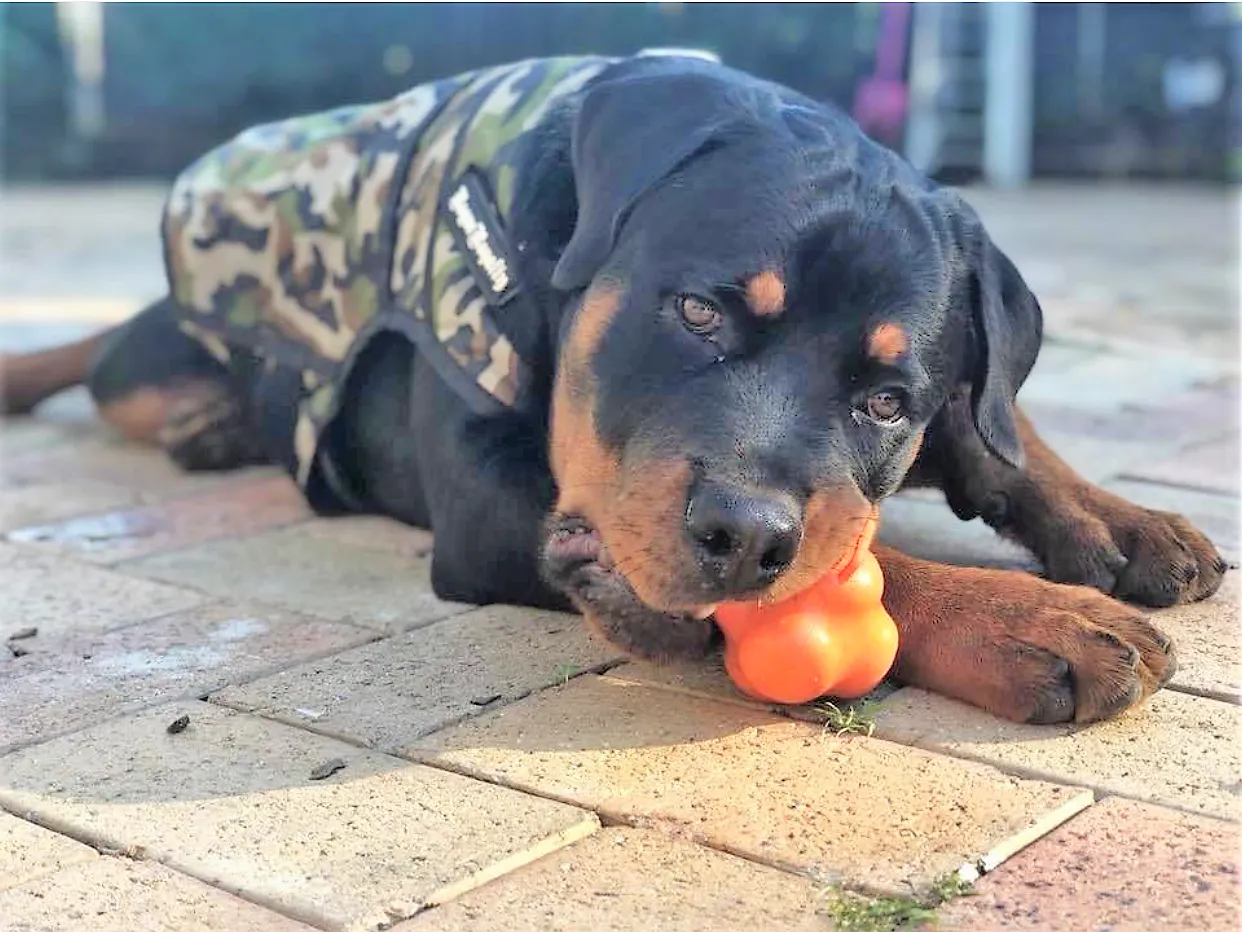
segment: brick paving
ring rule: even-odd
[[[0,425],[0,639],[27,634],[0,648],[0,930],[564,930],[913,928],[922,902],[947,899],[946,876],[966,864],[988,868],[971,894],[939,907],[941,928],[1061,930],[1237,927],[1242,808],[1242,657],[1236,577],[1210,602],[1159,613],[1179,645],[1181,668],[1171,687],[1138,712],[1088,729],[1017,727],[919,690],[882,688],[858,714],[874,734],[840,734],[840,714],[747,702],[714,663],[672,668],[625,661],[569,615],[441,602],[428,588],[429,535],[378,518],[315,520],[274,470],[189,477],[90,423],[79,391],[55,400],[34,419]],[[1151,507],[1182,510],[1238,559],[1238,352],[1235,207],[1213,190],[1065,187],[970,195],[1045,302],[1048,343],[1023,398],[1038,426],[1084,474]],[[0,245],[0,350],[50,344],[123,315],[159,292],[158,188],[6,193]],[[1032,567],[1031,558],[978,524],[958,523],[933,493],[894,500],[881,536],[920,554],[950,561]],[[840,887],[863,894],[848,915],[838,909]]]

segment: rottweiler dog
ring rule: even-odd
[[[1227,566],[1211,543],[1182,516],[1140,508],[1084,480],[1042,441],[1014,401],[1041,348],[1042,317],[1036,298],[967,203],[867,137],[840,110],[701,57],[613,60],[535,119],[517,158],[503,236],[523,300],[517,304],[531,403],[480,414],[402,333],[378,331],[357,351],[324,444],[351,499],[341,510],[378,513],[434,531],[432,586],[443,599],[577,610],[607,638],[637,656],[660,659],[702,656],[718,645],[713,606],[738,599],[782,599],[808,586],[847,558],[877,520],[882,501],[903,487],[937,486],[960,520],[979,518],[1038,557],[1045,575],[941,565],[876,546],[886,581],[884,600],[901,633],[893,677],[1025,723],[1087,722],[1115,715],[1164,686],[1177,669],[1171,641],[1136,606],[1167,606],[1206,598],[1218,589]],[[85,380],[104,418],[134,440],[159,442],[189,468],[226,468],[272,460],[270,438],[294,427],[254,411],[254,387],[271,367],[222,361],[187,334],[180,290],[113,331],[60,349],[5,360],[7,411],[25,411],[53,392]]]

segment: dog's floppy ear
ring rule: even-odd
[[[1014,414],[1014,398],[1035,363],[1042,338],[1042,312],[1038,302],[1011,261],[979,230],[974,243],[971,297],[973,322],[976,338],[976,368],[973,374],[973,415],[976,428],[987,447],[997,456],[1011,465],[1021,467],[1025,461]]]
[[[747,94],[711,74],[680,70],[672,73],[648,71],[603,82],[587,91],[574,123],[571,153],[578,207],[575,229],[550,279],[555,288],[568,291],[585,287],[606,260],[628,212],[642,195],[709,143],[720,130],[748,106]]]

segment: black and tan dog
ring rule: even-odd
[[[1180,516],[1142,509],[1086,482],[1044,445],[1014,402],[1042,342],[1039,303],[960,196],[935,186],[832,109],[768,82],[689,56],[524,62],[427,85],[387,103],[259,128],[205,158],[176,183],[164,222],[171,295],[115,331],[67,348],[5,360],[6,407],[14,413],[67,386],[86,380],[105,418],[134,439],[159,442],[191,469],[270,461],[286,464],[320,511],[373,511],[434,530],[433,585],[453,600],[577,608],[612,641],[644,657],[695,656],[714,646],[713,605],[742,598],[780,599],[812,583],[851,553],[885,498],[906,485],[938,485],[959,519],[980,518],[1037,555],[1048,577],[928,563],[879,546],[887,606],[901,630],[895,677],[1024,722],[1090,721],[1118,713],[1163,686],[1177,667],[1169,640],[1129,603],[1160,607],[1210,596],[1226,567],[1209,541]]]

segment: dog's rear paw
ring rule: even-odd
[[[168,455],[178,466],[188,471],[225,471],[264,463],[269,460],[262,450],[239,402],[222,391],[217,394],[187,395],[174,406],[169,418],[159,432],[158,439]]]

